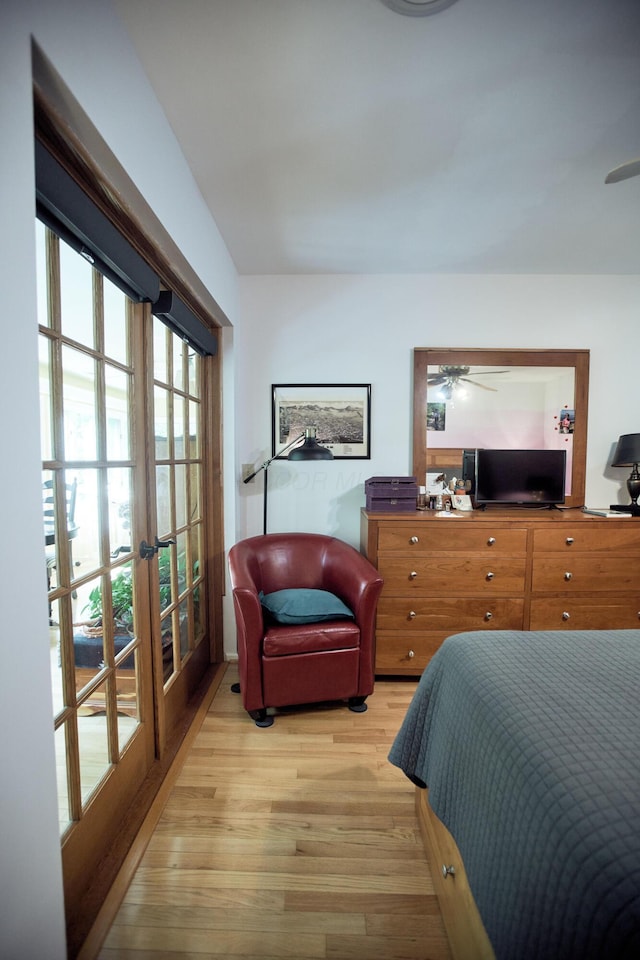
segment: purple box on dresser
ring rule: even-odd
[[[372,512],[392,512],[415,511],[418,493],[417,481],[413,475],[409,477],[372,477],[365,481],[366,509]]]

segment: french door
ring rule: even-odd
[[[210,661],[210,646],[203,492],[205,477],[203,426],[204,361],[151,314],[148,304],[134,303],[38,220],[36,227],[38,262],[38,300],[44,547],[50,622],[50,647],[60,822],[67,905],[82,898],[91,872],[113,844],[130,806],[155,760],[162,756],[179,725],[185,705]]]
[[[153,543],[141,542],[140,556],[151,563],[151,635],[155,637],[154,682],[157,727],[156,734],[157,751],[160,756],[177,729],[186,704],[209,661],[209,644],[203,641],[208,634],[204,584],[205,531],[203,522],[204,452],[202,439],[203,411],[203,392],[200,357],[154,316],[152,337],[148,338],[152,349],[147,366],[153,373],[149,407],[151,416],[146,428],[149,469],[147,479],[149,524],[154,536]]]

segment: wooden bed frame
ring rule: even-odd
[[[428,790],[416,787],[416,810],[423,842],[433,877],[434,888],[437,895],[454,960],[495,960],[495,954],[488,938],[467,879],[461,855],[450,833],[433,812],[428,802]]]

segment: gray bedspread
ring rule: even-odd
[[[448,637],[425,671],[388,758],[416,784],[429,787],[430,805],[454,837],[461,853],[473,894],[498,960],[637,960],[640,953],[640,630],[551,632],[478,631]]]

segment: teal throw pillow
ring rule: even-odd
[[[316,589],[298,588],[292,588],[276,591],[266,595],[261,592],[259,596],[263,608],[278,622],[284,624],[300,624],[318,622],[340,618],[354,618],[352,611],[336,596],[330,592]]]

